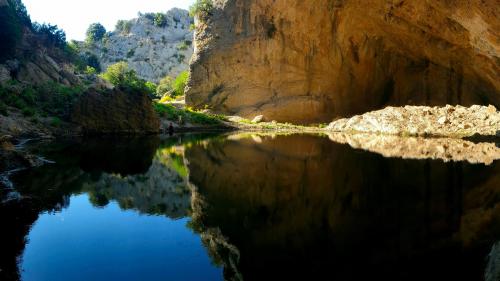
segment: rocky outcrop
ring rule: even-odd
[[[493,105],[488,107],[475,105],[468,108],[461,106],[447,106],[445,107],[409,106],[401,107],[388,107],[382,110],[374,111],[352,117],[353,118],[342,119],[332,122],[327,129],[331,131],[340,132],[355,132],[397,135],[455,137],[468,137],[477,135],[488,136],[500,136],[500,113]]]
[[[267,120],[287,121],[304,123],[327,122],[337,117],[364,112],[390,105],[490,104],[500,107],[500,34],[500,7],[496,0],[451,1],[351,0],[289,1],[285,0],[221,0],[216,2],[210,16],[199,21],[195,37],[195,53],[191,66],[191,77],[186,98],[188,105],[201,108],[206,105],[218,112],[240,115],[250,119],[262,113]]]
[[[177,76],[179,73],[188,69],[188,64],[193,52],[193,32],[189,29],[194,20],[189,16],[188,11],[175,8],[165,13],[163,26],[154,25],[154,20],[155,14],[142,14],[137,18],[125,22],[121,29],[112,32],[101,41],[89,46],[82,42],[80,44],[82,52],[94,54],[99,60],[102,69],[104,70],[110,65],[120,61],[127,61],[130,68],[136,71],[138,76],[149,81],[157,82],[166,75],[173,77]]]
[[[100,92],[91,90],[82,96],[76,103],[72,112],[71,120],[81,126],[83,133],[90,134],[123,133],[158,133],[160,128],[160,121],[152,106],[151,99],[144,93],[117,88]]]

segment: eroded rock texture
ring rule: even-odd
[[[202,107],[206,104],[218,112],[241,115],[250,118],[262,114],[269,120],[300,122],[305,123],[330,121],[334,117],[353,114],[380,108],[386,105],[492,104],[500,107],[500,20],[500,7],[497,0],[446,1],[396,0],[220,0],[209,17],[199,24],[195,37],[195,53],[191,66],[191,75],[186,102],[192,106]]]

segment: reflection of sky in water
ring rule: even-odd
[[[213,266],[198,236],[186,227],[187,219],[173,220],[163,216],[149,216],[141,215],[134,211],[122,211],[114,201],[102,209],[93,207],[86,194],[71,197],[71,203],[68,208],[54,214],[42,214],[31,230],[21,264],[22,272],[22,279],[26,281],[45,280],[55,281],[60,280],[168,280],[222,280],[222,270]]]

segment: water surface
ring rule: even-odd
[[[500,272],[500,266],[493,261],[500,256],[500,246],[493,247],[500,238],[500,181],[498,160],[489,165],[426,159],[408,160],[371,153],[333,142],[326,136],[300,135],[282,136],[248,135],[189,135],[123,139],[81,139],[33,145],[32,150],[57,163],[17,173],[12,181],[23,199],[0,204],[0,214],[5,235],[0,243],[5,250],[0,253],[0,280],[306,280],[484,280]]]

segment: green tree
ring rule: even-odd
[[[168,75],[163,78],[160,81],[157,87],[156,91],[157,95],[161,97],[162,96],[166,94],[171,92],[173,89],[173,83],[174,79]]]
[[[21,39],[21,35],[22,25],[20,20],[16,13],[15,8],[9,5],[1,6],[0,7],[0,62],[13,56],[14,56],[16,48]]]
[[[90,25],[86,32],[87,39],[85,40],[90,43],[101,41],[105,34],[106,34],[106,30],[102,24],[98,23],[94,23]]]
[[[39,35],[46,46],[53,46],[61,48],[65,48],[67,43],[66,42],[66,36],[65,32],[57,27],[57,25],[33,23],[33,31],[38,35]]]
[[[184,91],[186,86],[189,79],[189,72],[187,71],[183,71],[178,75],[174,81],[172,86],[173,90],[173,96],[180,96],[184,95]]]
[[[139,78],[134,70],[130,69],[127,63],[122,61],[109,66],[106,71],[99,76],[104,79],[108,81],[115,86],[129,89],[146,93],[150,95],[154,94],[156,89],[156,84],[152,83]]]
[[[116,25],[116,30],[118,31],[122,34],[129,34],[131,30],[132,25],[131,21],[123,20],[119,20]]]

